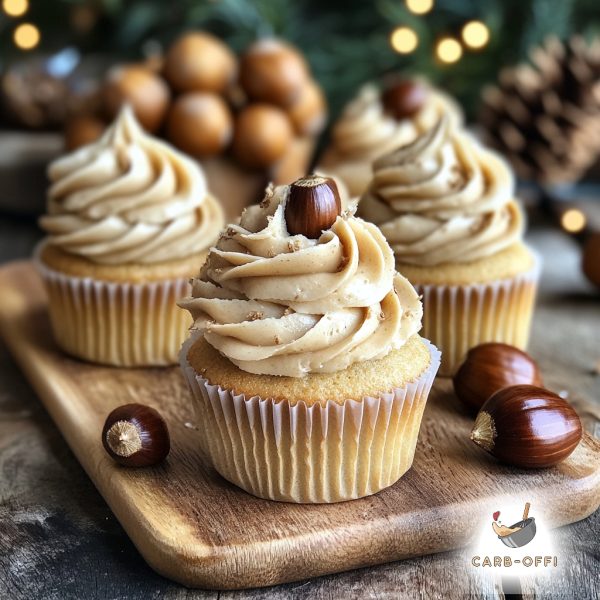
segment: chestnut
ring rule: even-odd
[[[385,110],[395,118],[399,120],[410,117],[417,113],[426,103],[428,95],[428,91],[424,84],[418,81],[412,80],[396,80],[387,84],[382,93],[381,99]]]
[[[238,113],[235,122],[232,146],[232,150],[235,157],[245,167],[262,169],[270,167],[282,159],[288,150],[293,140],[294,134],[292,124],[287,114],[278,107],[262,103],[251,103]]]
[[[479,345],[469,350],[465,360],[453,377],[453,384],[456,394],[461,401],[475,412],[479,410],[492,394],[505,387],[520,384],[542,385],[542,380],[537,363],[525,352],[517,348],[503,343],[492,342]]]
[[[590,282],[600,288],[600,233],[597,232],[590,235],[585,242],[583,247],[582,262],[582,270]]]
[[[483,406],[477,416],[470,437],[473,442],[504,463],[525,468],[540,468],[553,466],[568,457],[574,450],[582,438],[582,425],[576,412],[569,403],[549,390],[531,385],[514,385],[500,390],[491,396]]]
[[[285,218],[288,232],[293,235],[303,235],[309,238],[316,239],[320,236],[322,231],[331,228],[341,211],[341,201],[337,186],[334,179],[317,175],[312,175],[299,179],[291,184],[285,208]]]
[[[307,63],[301,53],[293,47],[283,41],[272,38],[264,38],[253,43],[243,54],[240,61],[240,83],[249,97],[254,101],[272,103],[282,107],[289,107],[299,98],[305,85],[309,78],[309,71]]]
[[[98,139],[104,132],[106,128],[106,124],[102,120],[91,115],[82,115],[80,116],[75,116],[66,123],[64,134],[65,138],[65,145],[67,150],[71,151],[92,143]]]
[[[170,450],[170,437],[166,422],[156,410],[147,406],[133,403],[121,406],[115,409],[108,415],[102,431],[102,442],[106,451],[115,461],[124,466],[131,467],[142,467],[157,464],[166,458]]]

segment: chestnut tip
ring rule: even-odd
[[[170,450],[170,437],[166,422],[156,410],[147,406],[133,403],[116,408],[109,414],[105,422],[102,433],[102,443],[107,453],[119,464],[129,467],[141,467],[155,465],[166,458]]]

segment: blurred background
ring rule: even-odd
[[[238,57],[255,39],[273,35],[289,41],[307,58],[314,79],[327,99],[328,119],[324,128],[311,133],[313,159],[326,143],[330,126],[361,85],[389,73],[425,77],[457,98],[464,108],[472,130],[508,157],[520,178],[520,194],[535,211],[530,220],[542,219],[581,240],[600,227],[598,220],[600,133],[600,12],[597,0],[258,0],[177,0],[0,0],[0,214],[30,218],[44,210],[45,166],[52,157],[99,134],[107,122],[102,97],[107,75],[116,65],[138,65],[162,77],[164,55],[181,34],[190,30],[205,30],[219,37]],[[165,135],[160,125],[155,133]],[[264,181],[255,181],[258,190]]]
[[[360,84],[390,70],[399,70],[427,75],[433,83],[444,86],[462,102],[471,118],[476,115],[483,86],[496,80],[502,67],[522,61],[551,34],[566,40],[576,32],[591,39],[600,32],[600,13],[597,0],[406,0],[178,0],[174,3],[158,0],[3,0],[0,15],[0,67],[5,70],[33,53],[55,53],[68,48],[103,62],[134,60],[157,53],[186,29],[199,28],[214,32],[238,52],[259,36],[276,35],[289,40],[305,53],[318,80],[325,88],[334,115]]]

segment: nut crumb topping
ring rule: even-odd
[[[274,195],[274,186],[272,182],[270,182],[265,190],[265,196],[261,202],[260,201],[260,206],[261,208],[265,208],[269,206],[270,202]]]
[[[301,249],[301,245],[300,240],[296,239],[295,239],[288,241],[288,251],[292,253],[300,250]]]
[[[342,256],[340,263],[337,270],[338,272],[342,272],[349,262],[349,258],[345,256]]]

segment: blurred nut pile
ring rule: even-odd
[[[80,115],[68,121],[65,133],[67,148],[74,149],[97,138],[125,101],[131,104],[140,122],[149,132],[160,134],[184,152],[200,159],[231,153],[244,167],[263,169],[277,164],[295,137],[317,135],[325,125],[326,103],[322,90],[312,78],[308,65],[300,52],[285,42],[275,39],[265,39],[255,42],[238,58],[222,41],[210,34],[198,31],[185,34],[173,43],[162,58],[142,64],[117,65],[107,72],[101,91],[101,109],[94,114]]]

